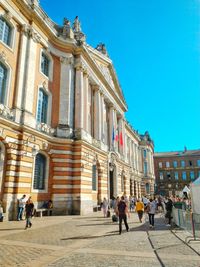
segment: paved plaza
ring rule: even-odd
[[[85,216],[54,216],[39,218],[33,218],[33,227],[24,231],[25,221],[7,222],[0,223],[0,266],[26,266],[73,267],[120,267],[156,267],[160,266],[171,267],[200,267],[200,243],[196,242],[184,243],[185,239],[189,234],[181,230],[175,229],[171,229],[165,225],[165,220],[161,215],[156,215],[155,230],[150,229],[147,222],[139,223],[136,214],[132,212],[129,222],[130,231],[126,233],[124,225],[122,235],[118,235],[118,223],[113,223],[110,218],[103,218],[101,211]]]

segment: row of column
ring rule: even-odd
[[[76,72],[75,91],[75,129],[82,129],[88,133],[90,133],[93,138],[109,145],[115,150],[121,152],[119,153],[124,153],[124,144],[123,144],[125,129],[124,125],[124,121],[121,115],[120,120],[117,116],[117,111],[112,104],[105,101],[104,95],[99,85],[91,85],[89,82],[89,76],[87,72],[83,67],[81,63],[75,65]],[[119,139],[121,133],[121,141],[119,146]],[[117,141],[115,138],[117,134],[118,136]]]

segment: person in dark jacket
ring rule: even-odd
[[[126,204],[124,196],[122,196],[121,199],[117,205],[117,214],[119,217],[119,234],[121,234],[122,230],[122,221],[123,219],[126,229],[127,233],[129,231],[129,227],[127,221],[127,213],[129,217],[130,216],[128,210],[127,204]]]
[[[165,202],[166,212],[165,217],[168,218],[168,222],[167,226],[170,226],[171,225],[172,213],[173,203],[170,197],[168,197],[166,204]]]
[[[32,225],[31,219],[33,214],[34,209],[34,205],[32,200],[31,197],[29,197],[26,203],[25,208],[26,223],[25,230],[29,227],[33,226]]]

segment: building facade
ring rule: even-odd
[[[200,176],[200,150],[187,150],[186,147],[184,151],[171,152],[155,153],[154,156],[155,175],[156,179],[155,187],[155,193],[163,195],[178,195],[183,189],[185,185],[187,186],[193,181]]]
[[[144,194],[152,194],[154,189],[153,143],[147,131],[143,136],[137,133],[127,122],[124,115],[128,109],[111,60],[108,55],[104,44],[99,44],[95,49],[87,44],[85,35],[82,31],[78,17],[75,18],[73,25],[65,17],[62,26],[55,24],[40,7],[37,0],[1,0],[0,5],[0,166],[0,198],[3,203],[4,211],[9,219],[15,218],[17,199],[23,194],[31,195],[36,206],[40,206],[44,201],[52,199],[54,204],[54,214],[80,214],[91,212],[94,206],[101,202],[103,196],[108,198],[123,194],[132,194],[138,197]]]

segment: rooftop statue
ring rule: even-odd
[[[76,16],[74,20],[73,27],[72,27],[74,32],[81,32],[81,27],[80,22],[78,16]]]
[[[62,33],[64,38],[69,38],[70,36],[70,21],[66,18],[64,18],[63,23],[63,32]]]

